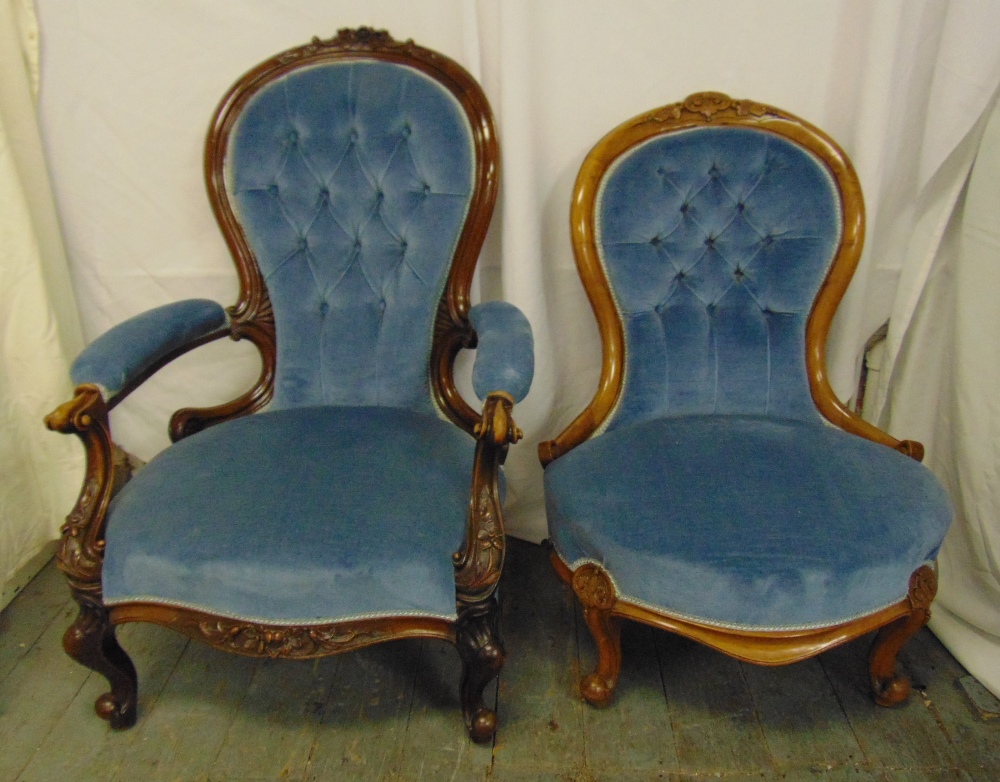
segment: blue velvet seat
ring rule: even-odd
[[[505,555],[499,471],[509,445],[520,438],[511,409],[528,391],[534,366],[530,326],[517,308],[499,301],[470,306],[470,284],[495,201],[499,159],[491,112],[479,85],[451,59],[380,32],[361,27],[281,53],[242,76],[221,101],[207,136],[205,168],[210,201],[236,262],[241,298],[229,309],[198,298],[164,305],[120,324],[90,344],[72,366],[77,396],[48,417],[49,427],[80,436],[88,451],[88,471],[78,505],[68,517],[58,558],[82,611],[64,639],[69,655],[107,677],[112,689],[97,702],[97,712],[118,728],[136,720],[136,675],[115,638],[114,626],[129,621],[154,621],[225,650],[245,654],[306,659],[406,637],[437,637],[455,644],[464,663],[460,694],[468,731],[476,741],[492,737],[497,721],[481,694],[503,665],[496,591]],[[158,368],[185,352],[222,336],[254,342],[263,366],[258,383],[239,398],[216,408],[177,410],[169,424],[174,443],[136,473],[112,440],[107,413]],[[472,380],[483,406],[478,412],[459,396],[453,362],[461,349],[477,347]]]
[[[828,326],[858,260],[864,231],[860,186],[846,156],[820,131],[781,110],[705,92],[631,120],[613,131],[592,150],[578,175],[572,218],[577,263],[598,319],[605,351],[600,386],[591,404],[557,439],[540,445],[553,564],[579,597],[599,652],[598,667],[580,682],[586,700],[604,706],[613,696],[620,666],[619,622],[624,617],[679,632],[744,660],[767,664],[789,663],[882,627],[872,651],[871,678],[877,702],[890,705],[905,698],[909,684],[893,670],[897,650],[926,620],[937,583],[933,562],[952,518],[949,500],[932,474],[918,463],[923,451],[917,443],[896,440],[852,414],[830,390],[823,359]]]

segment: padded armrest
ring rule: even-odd
[[[472,379],[474,390],[481,400],[485,400],[490,392],[503,391],[511,395],[516,402],[522,400],[529,392],[534,370],[534,350],[532,332],[529,322],[517,307],[506,302],[492,301],[476,305],[470,310],[469,319],[477,334],[477,353],[473,368]]]
[[[84,349],[71,366],[71,378],[74,385],[93,384],[101,388],[106,399],[114,396],[172,353],[224,329],[227,325],[226,311],[216,302],[204,299],[193,299],[171,303],[137,315],[111,328]]]

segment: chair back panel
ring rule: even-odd
[[[448,88],[419,70],[402,63],[360,57],[322,62],[286,72],[268,81],[251,96],[230,128],[224,163],[225,195],[263,277],[274,313],[277,348],[273,406],[279,408],[330,404],[383,405],[429,411],[433,409],[429,362],[437,310],[476,185],[476,149],[467,112]]]
[[[702,126],[655,135],[627,150],[608,167],[599,185],[594,213],[597,251],[621,319],[624,342],[624,386],[605,429],[676,414],[751,414],[815,420],[819,414],[811,397],[806,368],[805,330],[813,303],[840,245],[843,228],[840,190],[820,158],[793,141],[763,128],[737,126]]]

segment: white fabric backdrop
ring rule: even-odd
[[[567,221],[571,185],[585,153],[606,131],[633,115],[707,88],[778,105],[822,127],[841,143],[857,166],[868,202],[869,244],[835,324],[829,351],[834,386],[844,398],[852,394],[861,349],[868,336],[892,315],[888,358],[895,359],[979,143],[985,114],[1000,83],[999,0],[828,0],[822,3],[790,0],[657,0],[436,0],[417,3],[363,0],[146,0],[39,0],[43,38],[42,122],[87,338],[152,305],[202,295],[231,304],[236,292],[232,267],[208,209],[199,172],[204,129],[218,98],[243,71],[282,48],[359,23],[385,28],[450,55],[480,78],[497,115],[504,158],[501,198],[481,265],[482,298],[506,298],[525,310],[537,334],[537,372],[532,392],[515,412],[527,438],[510,453],[508,521],[512,533],[538,541],[546,531],[535,443],[557,433],[590,400],[601,363],[596,330],[573,264]],[[250,384],[257,366],[249,345],[214,344],[166,369],[112,416],[116,434],[126,447],[147,458],[165,445],[166,412],[185,404],[222,402]]]
[[[928,447],[925,463],[941,477],[956,506],[956,518],[939,558],[940,586],[930,625],[955,655],[983,683],[1000,696],[1000,393],[1000,309],[997,305],[1000,252],[1000,110],[994,109],[967,187],[951,219],[898,360],[883,418],[893,427],[910,431]]]
[[[37,48],[38,33],[33,10],[28,0],[0,0],[0,476],[0,609],[43,562],[63,518],[79,490],[83,472],[82,449],[77,442],[41,429],[42,416],[69,397],[68,362],[83,345],[45,165],[34,104],[38,73]]]

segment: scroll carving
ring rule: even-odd
[[[101,573],[103,564],[105,519],[109,502],[132,476],[132,467],[128,455],[114,444],[111,438],[107,406],[99,389],[92,385],[82,385],[76,389],[76,396],[59,407],[45,418],[46,426],[51,430],[79,436],[83,442],[86,454],[86,473],[79,497],[61,529],[61,538],[57,555],[59,567],[67,575],[72,591],[98,599],[101,594]]]
[[[398,41],[391,36],[387,30],[363,26],[355,29],[349,28],[341,28],[334,37],[327,39],[315,37],[307,44],[279,55],[276,59],[280,64],[291,63],[327,51],[336,50],[353,52],[398,50],[410,53],[417,47],[413,40]]]
[[[502,392],[493,392],[486,400],[481,421],[475,428],[477,443],[473,468],[472,492],[465,548],[454,555],[456,574],[456,586],[460,603],[469,604],[483,601],[492,595],[500,578],[505,554],[504,530],[498,488],[499,469],[505,459],[509,445],[518,441],[523,434],[511,417],[513,398]]]
[[[777,114],[776,110],[763,104],[748,100],[736,100],[723,93],[715,92],[703,92],[690,95],[683,101],[666,106],[647,117],[645,121],[664,122],[675,122],[685,119],[699,119],[705,121],[710,121],[727,116],[734,117],[764,116],[770,114]]]
[[[385,631],[354,623],[342,623],[318,626],[275,626],[220,619],[212,619],[189,623],[175,628],[202,640],[217,648],[245,655],[302,659],[333,654],[386,640],[393,636]]]

